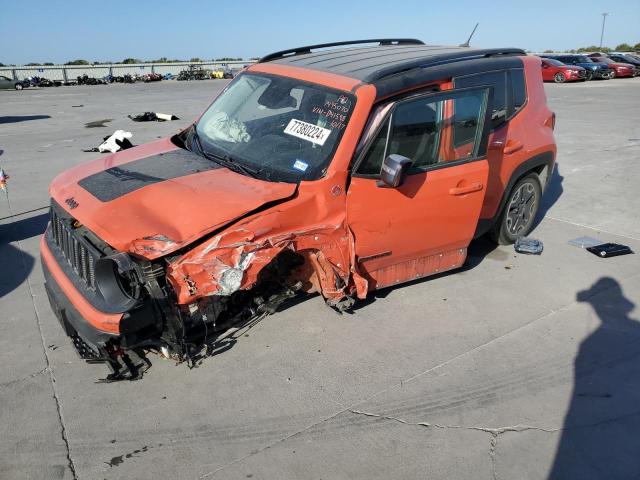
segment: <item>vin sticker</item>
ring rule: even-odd
[[[312,143],[322,146],[330,134],[331,130],[298,120],[292,119],[284,130],[284,133],[309,141]]]

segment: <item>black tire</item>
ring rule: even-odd
[[[22,90],[24,88],[22,84],[20,83],[16,83],[15,86],[15,90]]]
[[[554,75],[554,82],[557,83],[564,83],[566,80],[566,76],[561,72],[559,72]]]
[[[529,173],[518,181],[511,190],[501,213],[490,233],[491,239],[496,243],[502,245],[513,244],[518,237],[528,235],[534,227],[536,217],[539,207],[542,194],[542,189],[538,175],[534,173]]]
[[[587,70],[586,75],[585,81],[589,81],[593,79],[593,72],[591,70]]]

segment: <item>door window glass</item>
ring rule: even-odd
[[[379,175],[384,157],[392,154],[399,154],[412,160],[411,171],[415,172],[424,170],[431,166],[444,162],[462,160],[478,156],[481,135],[484,123],[488,92],[485,88],[422,97],[398,103],[393,110],[389,119],[385,122],[372,142],[356,173],[364,175]]]

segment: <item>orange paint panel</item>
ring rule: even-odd
[[[370,275],[376,279],[376,288],[381,288],[432,275],[448,271],[462,266],[466,258],[467,248],[463,248],[424,257],[421,257],[385,267],[371,273]]]
[[[119,334],[119,324],[123,314],[109,314],[97,310],[78,292],[59,266],[54,258],[47,245],[43,235],[40,241],[40,248],[42,259],[50,272],[66,296],[85,320],[95,328],[104,332],[115,334]]]
[[[531,56],[518,57],[523,61],[528,100],[524,107],[504,125],[492,132],[489,137],[487,156],[489,164],[489,176],[487,184],[487,194],[481,213],[481,218],[492,218],[497,214],[499,206],[513,172],[521,163],[538,154],[551,151],[555,158],[556,148],[553,131],[544,124],[551,114],[546,102],[546,97],[540,71],[540,58]],[[504,152],[507,143],[516,139],[523,143],[523,148],[510,154]]]
[[[488,168],[486,160],[477,160],[465,164],[455,165],[408,176],[399,188],[380,188],[375,179],[353,177],[349,191],[347,203],[348,213],[348,224],[354,235],[357,261],[360,273],[368,280],[371,289],[377,288],[377,282],[401,282],[411,279],[417,274],[421,276],[428,274],[431,264],[412,265],[394,270],[392,266],[450,251],[466,248],[473,237],[484,197]],[[481,186],[477,190],[464,194],[457,194],[456,189],[467,188],[476,185]],[[390,279],[388,271],[392,273],[399,278]]]

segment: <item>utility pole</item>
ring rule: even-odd
[[[602,25],[600,41],[599,47],[601,50],[603,42],[603,37],[605,25],[606,17],[610,14],[608,13],[602,13],[603,18]]]

